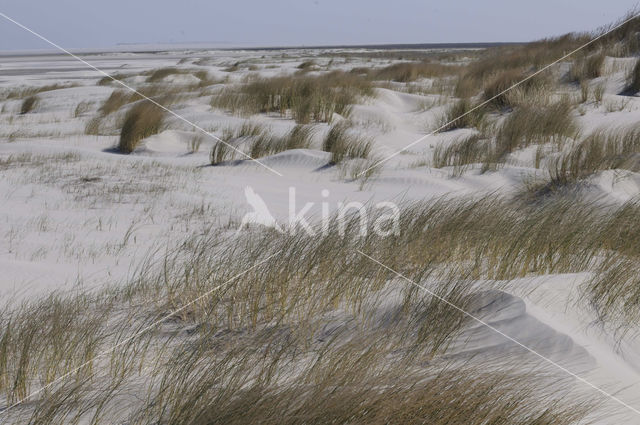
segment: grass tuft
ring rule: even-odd
[[[139,99],[139,96],[135,93],[130,92],[125,90],[121,90],[117,89],[112,92],[99,109],[98,111],[103,117],[118,110],[123,106],[132,102]]]
[[[513,101],[512,91],[517,89],[521,97],[528,97],[532,93],[536,93],[542,91],[546,83],[544,76],[538,75],[525,81],[523,81],[528,75],[520,69],[512,69],[499,72],[491,77],[484,87],[483,94],[483,98],[486,102],[490,100],[490,105],[498,109],[514,108],[516,105]],[[517,84],[519,84],[512,89],[512,87]]]
[[[372,145],[371,141],[364,137],[353,133],[351,129],[352,124],[347,121],[343,121],[332,126],[325,137],[323,143],[322,150],[331,153],[331,164],[338,164],[345,160],[359,158],[365,159],[369,157],[372,149]]]
[[[119,140],[118,149],[124,153],[130,153],[137,147],[141,140],[159,132],[164,121],[165,111],[153,104],[147,101],[143,101],[135,105],[126,113]]]
[[[605,54],[601,51],[585,56],[580,56],[579,58],[575,59],[569,72],[569,81],[573,82],[582,83],[583,81],[597,78],[601,76],[605,58]]]
[[[560,155],[551,161],[549,168],[552,184],[556,186],[564,186],[578,182],[599,171],[611,169],[624,169],[632,171],[640,171],[640,130],[633,127],[618,129],[604,128],[597,129],[569,151]]]
[[[21,105],[20,114],[23,115],[33,111],[36,107],[39,102],[39,98],[37,96],[33,95],[32,95],[23,100],[22,104]]]
[[[473,134],[466,136],[460,137],[447,145],[438,144],[434,149],[432,163],[434,168],[442,168],[448,166],[453,167],[452,176],[456,177],[460,176],[473,164],[485,162],[488,149],[488,140],[484,139],[479,134]]]
[[[577,138],[579,133],[578,127],[572,113],[574,107],[566,100],[546,106],[533,105],[517,107],[512,113],[508,115],[498,129],[493,145],[487,154],[487,161],[484,166],[485,170],[494,169],[499,163],[503,163],[508,155],[516,150],[536,144],[554,143],[559,145],[565,140]]]
[[[212,98],[212,106],[227,109],[233,113],[239,113],[243,115],[250,115],[260,113],[277,113],[282,116],[291,116],[297,123],[306,124],[313,121],[320,122],[331,122],[334,113],[347,117],[350,111],[350,105],[356,103],[361,96],[368,96],[373,93],[370,84],[363,79],[348,73],[336,71],[318,76],[301,75],[285,77],[262,78],[251,81],[238,87],[226,88]]]
[[[485,108],[481,107],[473,110],[474,106],[469,99],[464,98],[456,101],[447,108],[441,118],[438,127],[442,127],[441,131],[448,131],[461,128],[465,128],[482,127],[484,118]]]
[[[223,162],[238,159],[243,160],[248,158],[237,151],[244,152],[252,158],[256,159],[292,149],[302,149],[311,147],[315,132],[312,125],[296,125],[282,137],[274,135],[271,129],[260,123],[246,121],[234,130],[229,128],[223,132],[222,138],[226,143],[219,142],[214,145],[210,153],[210,162],[213,166]],[[229,145],[233,145],[237,150],[232,149]]]
[[[640,58],[636,62],[636,63],[629,73],[627,77],[627,85],[625,90],[626,94],[633,95],[637,94],[640,90]]]

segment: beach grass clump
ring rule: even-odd
[[[468,98],[463,98],[455,101],[447,107],[440,119],[438,125],[441,131],[448,131],[461,128],[479,128],[483,126],[485,112],[487,108],[481,107],[476,107]]]
[[[173,67],[163,67],[165,68],[160,68],[150,71],[149,75],[147,78],[147,82],[153,83],[155,82],[159,82],[171,75],[177,75],[186,73],[188,71]]]
[[[601,76],[605,59],[605,53],[602,51],[594,53],[580,56],[574,60],[568,75],[569,81],[573,82],[580,83],[586,80],[591,80]]]
[[[359,158],[366,159],[370,156],[372,149],[372,142],[367,138],[354,132],[351,123],[347,121],[343,121],[332,126],[326,135],[323,141],[322,150],[331,153],[331,158],[330,162],[333,164],[338,164],[345,160]]]
[[[331,122],[335,113],[347,117],[350,112],[350,105],[355,104],[362,96],[369,96],[373,94],[371,86],[366,80],[344,72],[336,71],[316,76],[300,75],[285,77],[258,78],[236,87],[226,88],[212,98],[212,106],[229,110],[233,113],[248,115],[260,113],[275,113],[285,117],[290,117],[300,124],[306,124],[312,122]]]
[[[76,87],[76,84],[68,83],[55,83],[42,86],[9,87],[9,88],[0,89],[0,100],[17,99],[22,99],[39,94],[40,93],[69,88]]]
[[[518,103],[513,100],[518,98],[513,96],[515,90],[520,94],[519,98],[524,98],[525,101],[533,96],[538,96],[543,92],[547,86],[547,77],[543,75],[537,75],[527,79],[528,74],[519,69],[512,69],[499,72],[492,76],[485,84],[483,90],[483,100],[488,101],[490,106],[501,110],[514,108]]]
[[[120,85],[115,81],[113,80],[122,81],[128,77],[128,75],[120,73],[114,73],[109,76],[105,76],[99,79],[97,83],[98,86],[108,86],[112,84],[113,83]]]
[[[275,135],[271,129],[263,124],[248,120],[235,129],[227,128],[222,135],[222,141],[218,141],[212,148],[210,155],[210,162],[213,166],[224,162],[239,159],[256,159],[292,149],[305,149],[311,147],[315,131],[313,125],[296,125],[282,136]]]
[[[110,95],[101,106],[98,111],[100,115],[105,116],[117,111],[125,105],[126,105],[140,99],[140,96],[135,93],[126,90],[116,89]]]
[[[630,71],[627,77],[627,81],[625,91],[627,94],[632,95],[637,94],[640,90],[640,59],[638,59],[633,67]]]
[[[298,124],[291,129],[282,139],[281,146],[282,150],[299,149],[307,149],[312,147],[313,141],[315,134],[315,127],[312,125],[304,125]]]
[[[217,141],[212,147],[210,151],[209,160],[211,165],[218,165],[232,158],[233,156],[233,149],[226,143],[220,142],[222,141]]]
[[[269,145],[269,141],[272,137],[272,133],[270,128],[262,123],[250,120],[246,120],[241,125],[234,128],[229,126],[223,130],[220,140],[215,143],[210,152],[210,161],[211,165],[217,165],[223,162],[231,160],[257,158],[250,154],[251,149],[257,154],[259,150],[264,150]],[[256,145],[254,151],[250,146]]]
[[[451,177],[456,177],[461,176],[468,168],[474,164],[485,163],[486,157],[489,147],[489,141],[477,133],[459,137],[450,143],[446,144],[439,144],[435,147],[432,158],[432,164],[434,168],[452,167]]]
[[[568,140],[573,140],[579,137],[579,129],[573,115],[573,107],[566,99],[549,105],[523,105],[516,108],[509,114],[499,126],[485,164],[485,170],[494,168],[505,161],[508,155],[518,149],[525,148],[532,145],[552,143],[559,145]]]
[[[39,99],[35,94],[24,99],[21,105],[20,112],[21,115],[23,115],[33,111],[36,107],[39,102]]]
[[[637,34],[640,30],[640,20],[637,15],[637,9],[632,9],[623,17],[617,21],[594,32],[592,36],[601,36],[591,47],[593,49],[602,49],[606,51],[608,55],[616,57],[628,57],[637,56],[640,51],[640,41]],[[611,31],[611,27],[616,29]]]
[[[165,111],[152,103],[147,101],[143,101],[131,107],[125,116],[118,145],[118,150],[123,153],[132,153],[143,139],[157,133],[161,130],[165,117]]]
[[[487,49],[481,53],[479,59],[472,61],[461,71],[456,88],[456,97],[469,97],[484,92],[484,97],[489,98],[491,94],[495,95],[516,82],[537,71],[590,40],[592,36],[588,34],[568,34],[563,36],[545,39],[523,44],[501,46]],[[497,99],[496,105],[503,108],[502,99]],[[536,79],[544,76],[540,74],[532,79]]]
[[[300,63],[296,68],[300,70],[309,70],[315,66],[316,66],[316,62],[312,60],[308,60]]]
[[[618,128],[603,128],[595,130],[567,152],[563,152],[551,160],[549,164],[549,171],[551,179],[550,185],[563,186],[576,183],[587,178],[597,172],[612,169],[624,169],[635,172],[640,171],[640,130],[634,127]]]
[[[167,77],[175,75],[192,75],[198,79],[199,83],[195,84],[196,87],[204,87],[215,83],[215,81],[211,79],[208,73],[205,69],[192,69],[172,67],[165,67],[156,69],[146,72],[147,78],[147,83],[154,84],[162,83]],[[175,88],[165,87],[167,91],[172,92],[176,90]],[[179,89],[184,90],[184,86]]]

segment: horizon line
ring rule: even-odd
[[[361,49],[384,50],[417,50],[440,49],[470,49],[475,48],[479,49],[495,47],[506,45],[519,45],[529,43],[524,41],[520,42],[503,41],[501,42],[455,42],[447,43],[443,42],[435,43],[387,43],[353,44],[283,45],[230,45],[231,43],[218,42],[158,43],[119,43],[112,47],[92,48],[74,48],[68,50],[72,52],[86,55],[108,53],[152,53],[187,50],[203,51],[207,50],[236,51],[267,51],[290,50],[314,50]],[[58,55],[63,54],[55,49],[17,49],[15,50],[0,50],[0,56],[23,56]]]

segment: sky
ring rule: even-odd
[[[108,48],[123,43],[158,44],[173,43],[185,44],[205,42],[231,46],[295,46],[360,44],[525,41],[577,31],[591,30],[615,21],[637,5],[637,1],[567,0],[442,0],[438,1],[396,0],[231,0],[224,1],[207,0],[0,0],[0,12],[65,48]],[[46,49],[50,46],[0,16],[0,50]]]

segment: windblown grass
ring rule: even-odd
[[[604,34],[610,29],[616,26],[620,25],[620,27],[601,37],[591,48],[594,49],[605,49],[610,56],[624,57],[637,56],[640,51],[640,40],[638,40],[637,34],[640,30],[640,19],[637,17],[633,18],[638,12],[637,8],[629,11],[625,16],[621,18],[616,22],[602,28],[598,31],[594,32],[594,35]],[[622,23],[628,20],[628,22]]]
[[[186,73],[186,71],[181,69],[169,67],[162,68],[156,69],[150,72],[147,81],[150,82],[158,82],[171,75],[177,75]]]
[[[153,104],[147,101],[142,101],[131,108],[127,113],[121,130],[118,148],[122,153],[130,153],[137,147],[141,140],[159,132],[162,126],[164,119],[165,111]]]
[[[491,77],[485,85],[483,91],[483,99],[490,102],[492,106],[499,109],[512,108],[518,105],[513,102],[513,90],[517,90],[521,97],[526,99],[542,92],[547,84],[546,80],[546,76],[538,75],[523,82],[527,74],[517,69],[513,69],[500,72]]]
[[[105,76],[98,80],[97,85],[100,86],[107,86],[116,82],[113,80],[116,80],[121,81],[128,77],[127,76],[126,74],[116,73],[112,73],[114,74],[109,74],[112,76]]]
[[[453,167],[451,176],[456,177],[461,175],[473,164],[485,162],[489,147],[488,140],[484,139],[479,134],[474,134],[461,137],[446,145],[439,144],[435,147],[432,161],[433,167],[438,168],[449,166]]]
[[[602,71],[605,58],[604,52],[597,52],[587,56],[580,56],[579,58],[575,59],[569,72],[569,79],[570,81],[579,83],[585,80],[589,80],[600,77],[602,75]]]
[[[96,116],[94,117],[93,117],[86,123],[85,128],[85,134],[90,135],[99,135],[101,134],[102,116]]]
[[[73,116],[76,118],[80,117],[88,112],[91,108],[92,103],[88,101],[82,101],[77,104],[75,109],[74,110]]]
[[[23,115],[28,113],[34,110],[37,105],[39,101],[38,97],[34,95],[28,97],[23,101],[21,105],[20,114]]]
[[[483,90],[486,98],[496,94],[518,81],[535,71],[551,63],[577,47],[583,44],[592,37],[588,34],[569,34],[560,37],[542,40],[515,46],[504,46],[485,50],[479,60],[471,62],[466,68],[460,77],[456,89],[456,95],[460,97],[467,97],[472,96]],[[545,76],[539,75],[530,80],[534,80],[530,84],[535,85],[537,79]],[[502,107],[500,98],[496,103],[497,106]]]
[[[632,95],[637,94],[640,90],[640,60],[639,58],[627,77],[627,85],[625,91],[627,94]]]
[[[98,111],[102,116],[107,115],[112,113],[120,109],[125,105],[140,99],[140,96],[135,93],[129,91],[117,89],[112,92],[99,109]]]
[[[307,60],[309,61],[304,61],[297,66],[298,69],[303,70],[307,70],[315,66],[317,64],[312,60]]]
[[[584,79],[592,79],[601,75],[605,54],[612,56],[637,56],[640,51],[640,44],[637,34],[640,29],[640,19],[635,18],[613,31],[604,35],[615,23],[608,27],[604,27],[590,33],[571,33],[558,37],[544,39],[520,45],[489,48],[482,52],[479,59],[469,63],[461,73],[456,89],[456,97],[471,97],[483,91],[485,99],[490,98],[516,82],[552,63],[578,48],[584,46],[580,52],[567,59],[573,61],[568,80],[579,82]],[[494,105],[501,108],[510,106],[503,97],[498,97]],[[538,79],[545,75],[538,75],[525,84],[535,86]],[[621,19],[620,23],[634,16],[638,11],[631,11],[628,15]],[[595,42],[586,44],[597,37]]]
[[[226,161],[247,159],[247,156],[240,154],[243,152],[255,159],[293,149],[301,149],[310,148],[314,138],[314,129],[312,125],[296,125],[283,136],[274,135],[271,129],[262,124],[250,121],[246,121],[243,125],[235,129],[227,129],[222,133],[222,138],[226,143],[219,142],[214,145],[210,153],[210,164],[217,165]],[[229,145],[235,146],[235,150]]]
[[[290,116],[298,123],[305,124],[312,121],[325,122],[331,122],[334,113],[344,116],[349,116],[350,105],[357,102],[360,97],[372,95],[371,85],[363,79],[348,73],[336,71],[318,76],[299,76],[264,78],[251,81],[238,87],[227,88],[212,98],[212,106],[229,110],[233,113],[248,115],[259,113],[277,113],[283,116]]]
[[[579,131],[572,113],[572,106],[568,101],[564,100],[553,104],[544,106],[533,105],[529,106],[520,106],[507,116],[498,129],[494,142],[488,154],[485,169],[495,168],[499,163],[503,163],[506,159],[507,155],[516,150],[536,144],[554,143],[558,146],[567,140],[577,139]]]
[[[590,410],[581,399],[567,404],[566,390],[543,375],[522,374],[504,367],[505,362],[527,361],[520,357],[503,356],[493,372],[485,363],[482,369],[450,362],[445,358],[451,344],[470,324],[458,311],[403,284],[355,251],[356,246],[416,281],[433,280],[430,289],[473,313],[476,297],[467,278],[493,270],[507,275],[579,267],[594,241],[587,232],[575,235],[575,218],[601,219],[582,208],[553,207],[520,209],[496,198],[459,204],[445,200],[404,211],[401,234],[384,239],[373,235],[358,239],[360,217],[333,221],[327,232],[313,237],[302,233],[262,232],[240,240],[230,241],[217,230],[186,241],[168,255],[160,270],[144,270],[130,285],[93,294],[53,297],[2,311],[0,315],[0,393],[15,401],[44,383],[52,383],[67,372],[71,375],[7,413],[10,421],[27,421],[35,425],[88,420],[96,424],[117,422],[182,424],[227,423],[282,423],[317,422],[384,423],[401,420],[405,423],[486,423],[487,419],[519,424],[575,424]],[[179,308],[179,314],[154,326],[148,327],[164,315]],[[120,341],[121,345],[101,358],[94,357]],[[445,273],[445,264],[469,258]],[[562,230],[555,239],[546,238],[555,230]]]
[[[449,106],[447,108],[437,124],[441,131],[447,131],[460,128],[478,128],[483,126],[485,112],[485,108],[482,107],[474,109],[475,105],[470,100],[463,98],[456,101]]]
[[[260,231],[232,239],[219,229],[182,241],[154,268],[143,268],[128,285],[87,294],[55,295],[0,309],[0,403],[7,406],[46,384],[53,385],[5,414],[9,423],[55,424],[72,423],[208,424],[213,423],[359,423],[579,424],[593,406],[555,387],[557,380],[484,364],[480,368],[449,361],[451,350],[473,328],[460,312],[422,293],[357,253],[358,248],[464,309],[475,313],[479,279],[489,288],[493,278],[508,286],[510,279],[560,273],[589,273],[592,277],[581,287],[582,301],[594,309],[607,328],[632,330],[640,318],[640,233],[640,206],[632,201],[621,206],[589,203],[572,198],[547,197],[522,202],[493,196],[465,201],[443,199],[405,207],[400,213],[400,232],[383,237],[359,234],[363,220],[358,214],[334,219],[326,230],[317,225],[315,237],[293,232]],[[504,98],[499,108],[513,108],[492,139],[470,136],[435,150],[434,164],[454,167],[454,174],[479,161],[495,165],[515,150],[532,145],[555,144],[559,150],[577,135],[570,105],[563,102],[543,105]],[[328,120],[326,110],[340,110],[336,96],[342,87],[308,75],[292,77],[294,90],[265,79],[262,87],[219,94],[243,111],[272,112],[299,117],[300,121]],[[633,129],[615,131],[600,129],[558,158],[555,178],[560,185],[580,181],[599,169],[639,169],[640,132]],[[224,136],[256,157],[312,144],[313,127],[299,125],[283,136],[274,136],[269,128],[249,122]],[[527,46],[522,54],[505,55],[507,67],[519,76],[584,38],[573,36]],[[334,162],[369,156],[371,147],[341,122],[332,126],[322,144]],[[129,109],[121,137],[133,151],[139,141],[162,126],[162,112],[142,101]],[[483,87],[499,74],[496,64],[470,65],[465,78],[481,80]],[[396,80],[420,78],[420,72],[397,66],[386,78]],[[635,24],[610,39],[631,50]],[[214,164],[233,158],[220,143],[211,151]],[[509,353],[500,360],[524,365],[527,358]],[[324,90],[304,92],[301,79],[308,79]],[[0,160],[0,168],[13,167],[25,158]],[[310,93],[307,106],[294,103]],[[151,326],[174,310],[176,315]],[[254,92],[266,97],[254,103]]]
[[[231,147],[227,143],[223,143],[218,141],[213,146],[209,155],[210,165],[217,165],[222,163],[233,158],[235,153]]]
[[[211,84],[214,82],[209,78],[207,71],[203,69],[195,69],[197,70],[171,67],[166,67],[160,68],[148,72],[147,83],[160,83],[167,77],[174,75],[192,75],[200,80],[199,87]]]
[[[324,139],[322,149],[327,152],[331,152],[331,164],[338,164],[345,160],[357,158],[361,158],[365,159],[369,157],[372,149],[372,142],[365,137],[356,133],[351,130],[351,124],[347,121],[343,121],[332,126]]]
[[[34,96],[40,93],[57,90],[74,87],[77,85],[73,84],[67,84],[58,83],[54,84],[40,86],[30,86],[15,88],[5,89],[0,91],[0,100],[19,99]]]
[[[626,169],[632,171],[640,171],[640,130],[634,127],[620,129],[604,128],[597,129],[569,151],[558,156],[549,162],[549,170],[551,177],[551,184],[555,186],[562,186],[575,183],[588,177],[598,171],[612,169]]]

